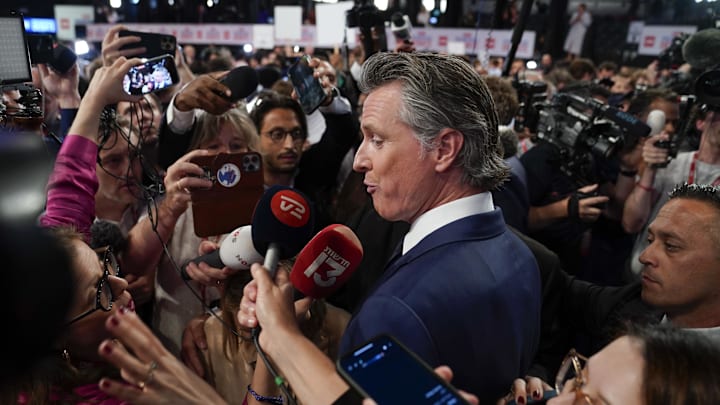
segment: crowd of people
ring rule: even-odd
[[[557,63],[545,57],[539,70],[527,71],[518,63],[506,79],[460,57],[421,52],[357,50],[345,65],[337,53],[316,52],[309,65],[328,95],[316,112],[304,112],[284,75],[287,56],[281,48],[262,53],[252,64],[259,80],[258,90],[237,102],[222,78],[242,61],[219,49],[199,56],[179,48],[174,57],[181,84],[139,97],[123,92],[123,81],[144,49],[122,47],[140,38],[117,34],[126,27],[116,25],[105,36],[101,58],[82,74],[77,66],[63,74],[39,64],[35,79],[46,100],[44,132],[36,128],[53,163],[39,224],[49,232],[33,234],[39,254],[57,258],[58,270],[72,277],[71,296],[53,297],[56,315],[34,320],[15,314],[17,328],[43,322],[48,342],[28,341],[26,366],[14,373],[2,370],[1,403],[167,403],[258,404],[262,403],[363,404],[363,398],[335,371],[335,359],[382,333],[394,336],[457,388],[469,403],[524,403],[554,389],[558,395],[547,403],[697,404],[719,402],[720,331],[720,107],[699,96],[691,108],[680,101],[693,93],[692,80],[712,66],[685,66],[686,84],[678,87],[677,73],[656,68],[634,69],[579,58]],[[289,275],[293,260],[282,260],[274,277],[259,262],[244,270],[189,260],[217,250],[228,235],[197,236],[192,194],[214,184],[196,158],[250,152],[261,155],[263,185],[293,188],[309,198],[315,213],[315,232],[334,222],[348,225],[360,239],[365,257],[344,287],[325,299],[294,299]],[[649,127],[642,137],[595,115],[602,110]],[[38,258],[17,271],[45,273]],[[584,105],[559,105],[566,95]],[[582,6],[572,20],[586,25]],[[11,263],[27,252],[8,250]],[[598,153],[601,140],[614,146]],[[687,42],[705,40],[702,30]],[[387,389],[411,389],[387,382]],[[2,137],[32,135],[9,132]]]

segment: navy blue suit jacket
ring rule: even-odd
[[[541,285],[536,262],[528,248],[506,227],[500,209],[461,219],[434,231],[404,255],[389,263],[383,275],[349,323],[341,343],[341,352],[346,352],[380,333],[388,333],[396,337],[433,367],[444,364],[450,366],[454,372],[453,384],[478,396],[482,400],[493,401],[506,394],[513,379],[524,375],[531,363],[539,341],[541,292]]]

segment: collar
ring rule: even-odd
[[[405,236],[403,242],[402,254],[405,254],[429,234],[446,225],[457,220],[474,215],[493,211],[494,207],[492,197],[490,192],[484,192],[474,195],[458,199],[434,208],[424,213],[413,222],[409,231]]]

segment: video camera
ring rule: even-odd
[[[650,127],[635,117],[592,98],[586,98],[567,93],[557,93],[550,102],[534,104],[538,111],[538,123],[535,131],[536,139],[554,145],[560,153],[560,170],[579,186],[612,180],[608,162],[616,157],[625,144],[633,145],[642,137],[646,137],[650,132]]]
[[[538,121],[538,110],[534,107],[536,104],[545,102],[547,98],[547,84],[544,82],[536,81],[518,80],[517,78],[511,82],[517,93],[519,104],[518,112],[515,117],[514,126],[515,131],[519,132],[523,132],[526,127],[533,129],[537,127]]]
[[[346,12],[346,27],[351,28],[359,27],[362,37],[362,41],[366,54],[366,58],[377,52],[387,51],[387,42],[385,34],[385,19],[384,15],[374,4],[373,0],[355,0],[354,6]]]
[[[675,70],[683,64],[685,63],[682,50],[684,44],[690,36],[690,34],[684,33],[680,33],[678,36],[674,37],[670,45],[659,54],[658,59],[658,69],[660,70],[664,69]]]

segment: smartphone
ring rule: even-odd
[[[137,55],[133,55],[133,57],[144,58],[152,58],[166,54],[174,55],[176,50],[177,44],[176,38],[173,35],[123,30],[118,33],[118,37],[133,36],[141,37],[140,41],[122,46],[120,49],[121,50],[143,47],[147,48],[144,53]]]
[[[173,56],[168,54],[154,58],[148,60],[142,64],[131,68],[123,79],[123,88],[128,94],[135,95],[142,95],[161,90],[169,87],[179,82],[179,77],[176,68]]]
[[[264,192],[264,179],[261,155],[255,152],[229,154],[223,153],[212,156],[201,156],[190,160],[204,170],[204,177],[214,182],[210,189],[191,189],[192,208],[195,233],[200,237],[221,235],[230,232],[240,226],[251,223],[254,209]]]
[[[309,66],[310,57],[307,54],[301,57],[289,68],[288,73],[303,110],[306,114],[310,114],[318,108],[322,102],[326,99],[327,95],[324,90],[318,79],[313,76],[314,69]]]
[[[449,404],[468,404],[461,396],[456,389],[439,377],[429,366],[397,340],[390,335],[380,335],[352,351],[342,356],[337,360],[336,367],[341,376],[356,390],[365,397],[370,397],[380,405],[405,403],[418,405],[431,404],[438,405]]]

